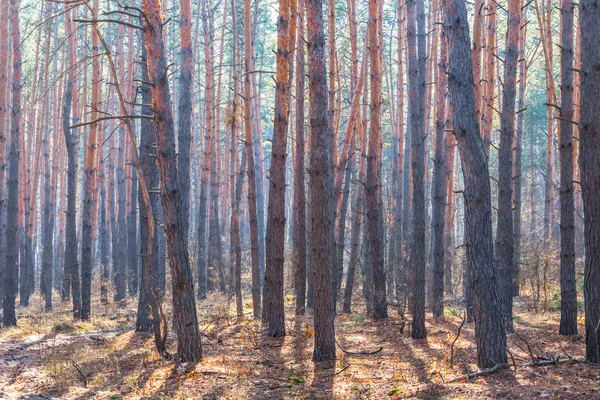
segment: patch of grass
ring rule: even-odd
[[[77,325],[77,330],[80,332],[90,332],[96,330],[97,330],[97,326],[96,326],[92,323],[83,321],[79,321]]]
[[[62,321],[64,322],[59,322],[55,324],[52,330],[54,333],[70,333],[75,332],[76,328],[74,324],[68,321]]]
[[[358,326],[363,324],[365,316],[361,314],[356,314],[352,316],[350,320],[350,324],[353,326]]]
[[[363,385],[355,385],[351,388],[354,392],[355,391],[360,394],[364,394],[368,393],[372,389],[370,384],[367,384]]]
[[[388,393],[388,396],[392,396],[397,393],[401,393],[403,390],[403,389],[395,387],[396,388],[392,388]]]
[[[454,307],[446,307],[444,311],[444,315],[453,316],[461,316],[462,314],[461,310],[458,309]]]

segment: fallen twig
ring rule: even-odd
[[[567,364],[571,364],[586,363],[582,360],[572,359],[561,359],[559,357],[555,359],[540,359],[529,362],[518,364],[519,367],[533,367],[555,365]],[[480,377],[489,376],[502,369],[509,366],[508,362],[501,364],[496,364],[494,367],[476,372],[467,374],[453,379],[449,382],[461,382],[466,381]]]
[[[347,365],[340,370],[334,373],[334,375],[337,375],[348,369],[348,368],[352,365],[348,363]]]
[[[502,364],[496,364],[494,367],[476,372],[467,374],[451,380],[450,382],[459,382],[466,381],[480,377],[488,376],[493,374],[498,371],[508,366],[507,362]]]
[[[343,348],[340,343],[336,340],[336,343],[341,350],[346,354],[353,355],[373,355],[378,353],[382,351],[384,347],[380,347],[376,350],[372,351],[359,352],[355,352],[349,351]]]
[[[72,360],[71,359],[71,363],[73,366],[77,371],[82,379],[84,387],[87,387],[87,382],[88,384],[87,378],[83,372],[82,368],[79,366],[80,365]]]
[[[451,367],[453,365],[454,357],[454,346],[456,342],[460,336],[461,331],[465,323],[466,319],[466,314],[463,314],[462,322],[458,328],[456,336],[453,341],[451,345],[450,362]]]

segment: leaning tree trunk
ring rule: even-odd
[[[142,7],[147,25],[144,30],[145,41],[148,59],[149,81],[152,85],[152,102],[154,113],[154,128],[157,134],[158,162],[161,180],[160,188],[165,227],[173,287],[174,323],[177,335],[178,356],[182,362],[199,360],[202,356],[201,342],[194,299],[193,282],[188,253],[186,235],[180,220],[182,201],[176,163],[174,129],[168,80],[167,66],[163,38],[163,20],[159,2],[155,0],[143,0]]]
[[[143,199],[139,195],[140,217],[140,233],[142,261],[142,271],[136,323],[136,330],[144,332],[150,331],[154,325],[151,316],[150,302],[153,293],[157,293],[159,289],[158,278],[159,255],[158,246],[158,236],[156,232],[153,238],[149,239],[148,219],[155,216],[148,215],[142,203]],[[153,145],[156,141],[156,135],[152,121],[148,120],[141,120],[140,150],[140,165],[143,172],[143,178],[151,188],[159,188],[159,173],[157,163],[152,159],[155,153]],[[151,115],[150,105],[152,100],[150,86],[144,83],[141,87],[142,114]],[[141,80],[149,81],[147,66],[147,57],[145,47],[142,42]],[[153,210],[158,210],[160,206],[160,198],[154,192],[151,196]],[[152,258],[147,257],[151,250]]]
[[[575,268],[575,226],[573,170],[573,121],[574,108],[573,99],[573,67],[574,53],[573,48],[574,4],[567,0],[562,0],[561,5],[562,22],[561,41],[561,91],[559,155],[560,159],[560,230],[561,266],[560,275],[561,297],[561,318],[559,330],[560,335],[577,335],[577,294]]]
[[[498,212],[496,242],[496,264],[499,272],[498,277],[500,300],[506,331],[513,332],[512,312],[513,272],[514,247],[512,204],[513,170],[513,142],[515,131],[516,80],[519,49],[519,39],[521,8],[521,0],[510,0],[508,8],[508,24],[506,36],[506,52],[504,66],[500,139],[500,145],[498,155]]]
[[[310,178],[312,230],[313,271],[314,289],[314,319],[315,341],[312,359],[317,362],[336,359],[333,298],[331,285],[333,260],[331,255],[332,245],[331,240],[334,221],[333,208],[330,204],[333,198],[333,166],[330,142],[333,136],[329,122],[327,110],[327,78],[325,62],[325,43],[323,24],[323,0],[307,0],[307,23],[308,33],[307,42],[309,66],[308,70],[310,103],[309,113],[310,117]]]
[[[473,292],[476,344],[477,342],[477,363],[480,368],[490,367],[507,362],[506,339],[499,302],[493,257],[491,210],[491,193],[488,164],[483,141],[480,135],[475,105],[469,31],[467,23],[467,12],[465,3],[460,0],[446,0],[443,5],[445,27],[447,34],[449,51],[448,84],[455,134],[460,153],[464,179],[465,219],[467,254],[467,262],[471,267],[471,279],[469,289]]]
[[[600,151],[600,86],[600,25],[600,8],[597,0],[584,0],[580,2],[581,46],[581,102],[579,128],[580,136],[580,170],[585,223],[585,261],[584,284],[586,339],[586,361],[593,363],[600,363],[600,250],[598,244],[600,237],[600,226],[597,222],[600,218],[600,198],[598,194],[600,190],[600,167],[597,162]]]

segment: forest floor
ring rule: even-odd
[[[72,322],[68,305],[57,304],[53,313],[43,313],[40,299],[35,296],[30,307],[18,309],[19,328],[0,329],[0,399],[92,398],[97,399],[279,399],[310,398],[361,399],[489,399],[493,398],[516,399],[600,399],[600,368],[580,362],[525,366],[535,358],[548,361],[555,358],[582,360],[586,351],[583,337],[566,338],[557,335],[559,316],[556,312],[534,313],[528,309],[526,300],[518,300],[515,309],[515,334],[509,335],[510,365],[489,376],[466,379],[466,374],[476,372],[473,324],[465,323],[454,345],[454,358],[451,364],[451,348],[462,320],[461,311],[451,309],[442,319],[427,318],[428,339],[411,340],[409,323],[401,334],[401,320],[393,309],[387,321],[374,321],[362,314],[340,315],[336,319],[337,362],[317,366],[311,361],[313,336],[311,316],[293,317],[293,299],[287,298],[287,337],[277,339],[264,337],[250,316],[241,320],[229,317],[227,300],[216,295],[199,304],[200,327],[203,333],[204,359],[196,364],[177,364],[159,358],[155,352],[151,335],[134,332],[135,303],[132,299],[124,309],[97,304],[91,322]],[[169,348],[174,353],[174,338],[169,334]],[[585,332],[581,322],[578,330]]]

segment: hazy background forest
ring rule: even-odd
[[[0,398],[487,398],[600,398],[600,261],[599,252],[600,184],[600,14],[598,0],[473,0],[0,0],[0,290],[3,326],[0,330]]]

